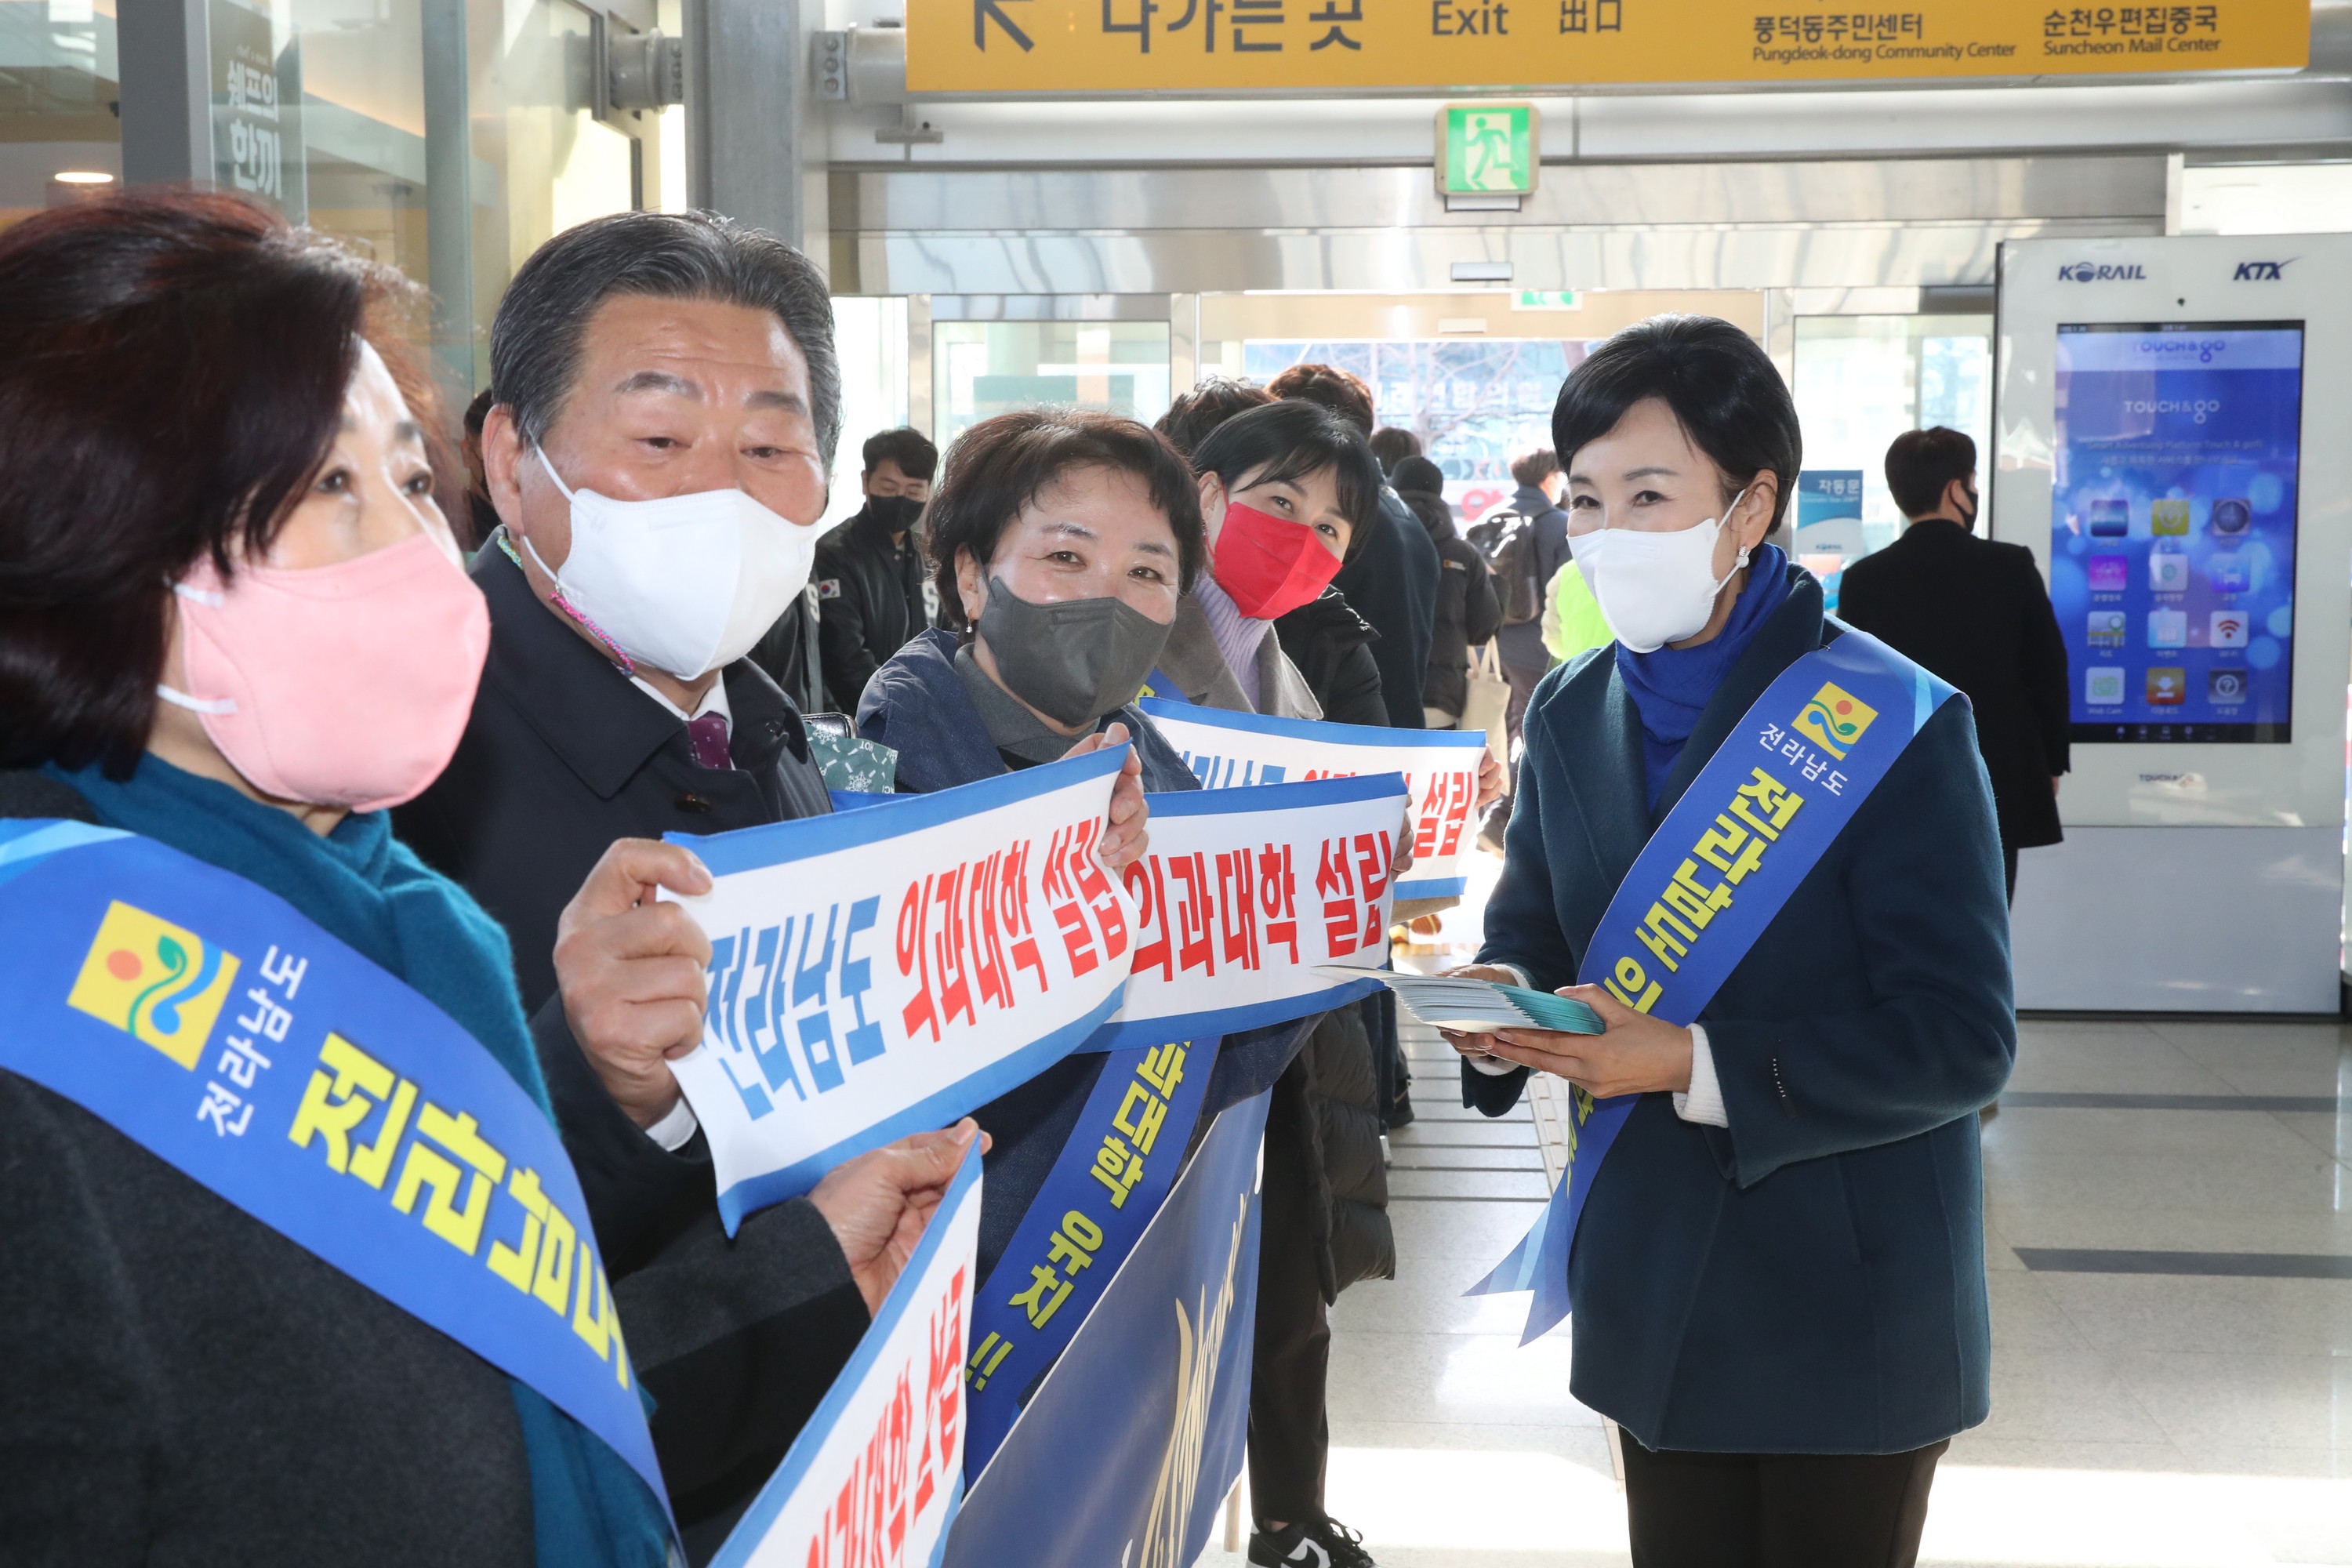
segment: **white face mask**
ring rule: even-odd
[[[1716,578],[1711,568],[1723,519],[1712,518],[1677,531],[1657,532],[1606,527],[1570,537],[1571,554],[1617,640],[1633,653],[1649,653],[1668,643],[1681,641],[1703,629],[1712,616],[1717,596],[1731,577]],[[1748,552],[1741,548],[1733,573],[1748,564]],[[1744,489],[1722,515],[1730,516],[1745,495]]]
[[[572,545],[561,573],[549,569],[527,537],[522,543],[572,607],[632,660],[689,680],[742,658],[803,590],[808,581],[819,530],[792,523],[740,489],[713,490],[646,500],[618,500],[588,489],[571,490],[541,449],[540,461],[571,505]]]

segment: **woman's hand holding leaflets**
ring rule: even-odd
[[[1626,1007],[1601,985],[1559,987],[1554,994],[1585,1003],[1600,1015],[1607,1028],[1600,1036],[1521,1028],[1475,1036],[1442,1031],[1448,1043],[1467,1058],[1504,1061],[1562,1078],[1600,1099],[1642,1092],[1690,1090],[1694,1043],[1689,1030]],[[1446,972],[1452,974],[1516,985],[1518,977],[1500,966],[1475,964]]]

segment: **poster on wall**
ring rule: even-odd
[[[2072,738],[2077,742],[2289,742],[2304,323],[2271,322],[2060,325],[2057,330],[2051,592],[2072,670]]]
[[[1858,469],[1819,469],[1807,468],[1799,476],[1792,554],[1822,585],[1825,609],[1834,614],[1838,605],[1838,594],[1843,566],[1869,552],[1863,522],[1864,473]]]
[[[1508,468],[1513,457],[1551,445],[1551,416],[1562,383],[1591,346],[1588,341],[1547,339],[1390,341],[1247,341],[1243,373],[1261,386],[1297,363],[1329,363],[1362,378],[1373,394],[1378,423],[1411,429],[1445,476],[1444,494],[1464,527],[1510,503],[1518,488]]]

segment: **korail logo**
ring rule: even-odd
[[[2238,281],[2261,280],[2283,281],[2283,270],[2298,258],[2279,261],[2242,261],[2237,266],[2232,279]]]
[[[2058,280],[2081,282],[2120,281],[2130,280],[2146,281],[2146,275],[2143,264],[2095,264],[2088,261],[2062,264],[2058,273]]]

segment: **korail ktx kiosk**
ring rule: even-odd
[[[2000,253],[1994,450],[1989,462],[1992,536],[2032,547],[2043,570],[2068,656],[2072,767],[2059,795],[2065,843],[2021,855],[2012,930],[2021,1009],[2336,1014],[2345,908],[2347,680],[2352,664],[2352,234],[2259,237],[2191,237],[2011,242]]]

